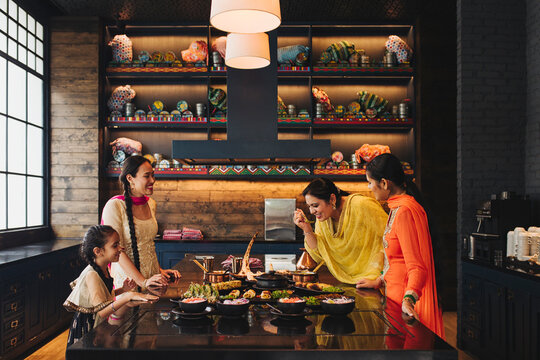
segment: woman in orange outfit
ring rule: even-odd
[[[390,211],[383,242],[387,259],[383,273],[380,279],[379,286],[384,282],[386,287],[386,296],[394,302],[402,304],[402,311],[408,315],[413,316],[440,337],[444,339],[444,328],[441,310],[438,305],[432,245],[427,216],[423,208],[417,200],[421,201],[419,191],[411,181],[406,180],[400,161],[393,154],[382,154],[373,159],[366,167],[366,176],[369,183],[369,187],[378,201],[387,201]]]

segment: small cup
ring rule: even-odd
[[[234,257],[232,260],[232,272],[235,274],[239,273],[242,267],[242,263],[243,259],[242,257]]]

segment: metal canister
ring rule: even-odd
[[[243,259],[242,257],[234,257],[232,260],[232,272],[235,274],[239,273],[242,267],[242,263]]]
[[[133,117],[134,115],[135,107],[133,103],[128,102],[128,103],[125,104],[125,116],[128,117]]]
[[[317,103],[315,107],[315,116],[316,118],[320,118],[323,117],[323,105],[321,103]]]
[[[154,153],[153,155],[156,161],[156,167],[161,161],[162,159],[163,161],[163,155],[159,153]]]
[[[393,105],[392,108],[392,114],[394,118],[398,118],[399,114],[398,105]]]
[[[409,111],[408,110],[408,104],[404,102],[403,102],[399,104],[399,117],[402,118],[407,118],[408,116]]]
[[[216,67],[222,66],[222,58],[219,52],[215,51],[211,53],[213,54],[212,55],[213,65]]]
[[[386,52],[384,56],[384,63],[385,67],[394,67],[397,61],[396,60],[395,53],[393,52]]]
[[[369,67],[370,65],[370,57],[367,55],[363,54],[361,57],[361,67]]]
[[[352,154],[351,157],[350,165],[352,169],[358,169],[359,167],[359,165],[357,161],[356,154]]]
[[[203,103],[196,103],[196,113],[197,117],[201,117],[205,116],[205,104]]]
[[[288,104],[288,115],[291,116],[296,116],[296,110],[295,105],[290,104],[289,106]]]

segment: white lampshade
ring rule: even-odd
[[[210,21],[211,25],[221,30],[233,33],[260,33],[270,31],[275,29],[281,24],[281,16],[279,0],[212,0],[211,8]]]
[[[234,68],[243,69],[254,69],[266,67],[270,64],[270,56],[268,35],[264,33],[248,34],[231,33],[227,35],[227,44],[225,62],[226,65]]]

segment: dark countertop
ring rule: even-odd
[[[227,318],[213,314],[197,320],[179,319],[171,310],[175,304],[166,299],[180,295],[191,282],[202,282],[202,272],[187,257],[175,267],[184,275],[178,285],[172,285],[163,293],[160,302],[132,308],[125,307],[116,313],[122,318],[102,323],[78,342],[67,349],[67,359],[103,359],[127,357],[140,359],[157,358],[171,358],[178,355],[203,359],[246,359],[253,356],[258,359],[326,359],[337,351],[340,359],[352,359],[362,355],[375,355],[379,358],[418,358],[457,359],[457,351],[418,322],[408,325],[401,316],[401,305],[393,303],[381,305],[382,296],[375,290],[360,291],[350,287],[346,288],[346,295],[356,296],[356,309],[346,317],[334,317],[315,313],[297,321],[287,321],[276,318],[260,306],[253,306],[246,316],[239,318]],[[323,266],[319,281],[336,284],[335,280]],[[223,258],[216,255],[215,268]]]
[[[30,258],[48,254],[53,252],[80,245],[80,240],[51,240],[42,242],[0,250],[0,267],[13,264],[19,261],[26,260]]]

